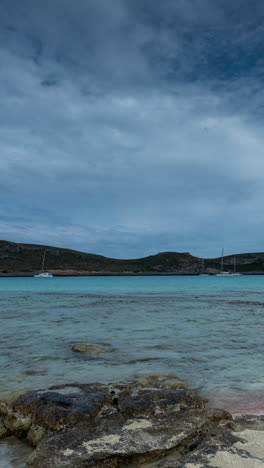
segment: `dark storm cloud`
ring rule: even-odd
[[[59,244],[114,256],[137,256],[163,250],[190,250],[197,254],[214,255],[223,244],[230,250],[263,250],[261,235],[263,194],[263,96],[262,85],[264,70],[262,47],[264,6],[262,2],[191,0],[157,2],[148,0],[85,0],[24,1],[2,0],[0,7],[0,156],[0,230],[2,238]]]

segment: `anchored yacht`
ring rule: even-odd
[[[42,272],[44,273],[40,273],[33,276],[35,277],[38,278],[42,277],[40,278],[49,278],[53,277],[53,275],[47,272]]]
[[[46,253],[45,249],[44,251],[42,263],[42,272],[35,275],[34,276],[34,277],[39,278],[50,278],[54,276],[51,273],[47,272],[44,271],[45,259]]]
[[[233,272],[228,271],[224,271],[223,269],[224,249],[222,249],[221,267],[221,273],[216,274],[215,276],[219,276],[221,277],[225,276],[225,277],[236,276],[240,276],[243,274],[236,272],[236,265],[235,258],[234,256],[233,263]]]

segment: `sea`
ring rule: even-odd
[[[207,399],[210,406],[225,408],[235,414],[242,412],[264,414],[264,276],[246,276],[209,276],[71,277],[37,278],[0,278],[0,316],[1,320],[0,347],[0,399],[23,391],[46,388],[54,384],[101,382],[130,382],[144,375],[171,375],[176,376]],[[0,468],[23,468],[30,448],[24,443],[11,438],[0,442]],[[71,348],[74,343],[91,343],[108,346],[112,351],[99,355],[88,355],[74,352]]]

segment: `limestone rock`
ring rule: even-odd
[[[189,446],[191,440],[202,436],[210,426],[223,417],[227,417],[226,413],[220,411],[216,412],[203,409],[190,409],[183,411],[175,412],[171,411],[166,414],[150,417],[141,416],[121,421],[118,417],[115,422],[111,419],[99,420],[96,426],[82,431],[75,428],[67,429],[48,438],[44,438],[29,458],[27,464],[28,468],[52,468],[56,467],[65,468],[81,468],[85,467],[110,468],[128,464],[154,461],[159,457],[164,456],[173,449],[180,453],[184,446]]]
[[[188,453],[180,459],[171,457],[167,457],[153,465],[153,468],[248,468],[260,468],[264,466],[264,416],[243,416],[228,425],[219,426],[217,431],[208,435],[196,449]]]
[[[92,355],[96,355],[104,353],[112,352],[114,350],[109,346],[101,345],[97,344],[81,343],[76,344],[72,345],[71,349],[76,352],[83,353],[91,354]]]
[[[33,446],[37,446],[44,436],[48,433],[47,431],[44,427],[36,425],[37,424],[32,424],[29,431],[28,432],[27,437],[27,441]]]
[[[3,420],[4,426],[10,433],[18,437],[22,437],[27,433],[30,428],[31,424],[31,417],[29,416],[25,416],[22,414],[18,412],[10,410]]]
[[[27,468],[83,468],[87,467],[108,468],[120,467],[129,465],[142,466],[147,462],[162,468],[171,466],[191,468],[190,463],[205,459],[206,453],[216,457],[219,447],[232,447],[240,441],[239,431],[248,429],[243,422],[233,422],[229,413],[225,411],[207,409],[204,402],[197,394],[183,387],[182,383],[167,377],[151,376],[128,385],[78,384],[55,386],[45,390],[28,392],[8,403],[0,405],[0,417],[3,421],[3,427],[11,434],[27,439],[36,448],[29,458],[27,464]],[[180,459],[182,464],[177,464]]]

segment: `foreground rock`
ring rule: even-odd
[[[113,350],[114,349],[109,346],[107,346],[96,344],[82,343],[79,343],[72,345],[71,349],[76,352],[83,353],[91,354],[92,355],[96,355],[109,352],[112,352]]]
[[[248,415],[241,416],[228,424],[220,424],[216,432],[211,432],[201,443],[197,448],[184,456],[179,460],[172,457],[164,459],[153,466],[153,468],[257,468],[264,467],[264,416],[253,416]]]
[[[99,384],[55,386],[47,390],[29,392],[20,396],[8,404],[2,403],[0,407],[1,420],[0,425],[2,437],[14,435],[20,438],[25,438],[36,448],[29,458],[27,464],[27,468],[65,468],[141,466],[148,465],[159,468],[175,467],[188,468],[246,466],[251,467],[251,465],[232,465],[232,459],[229,465],[223,465],[224,453],[245,457],[246,452],[241,449],[243,434],[247,431],[261,432],[262,422],[256,430],[256,422],[249,427],[245,421],[233,422],[230,415],[227,411],[207,409],[202,399],[187,389],[178,381],[154,377],[139,380],[134,385],[103,385]],[[253,464],[252,468],[260,466]],[[236,434],[241,431],[241,436]]]

